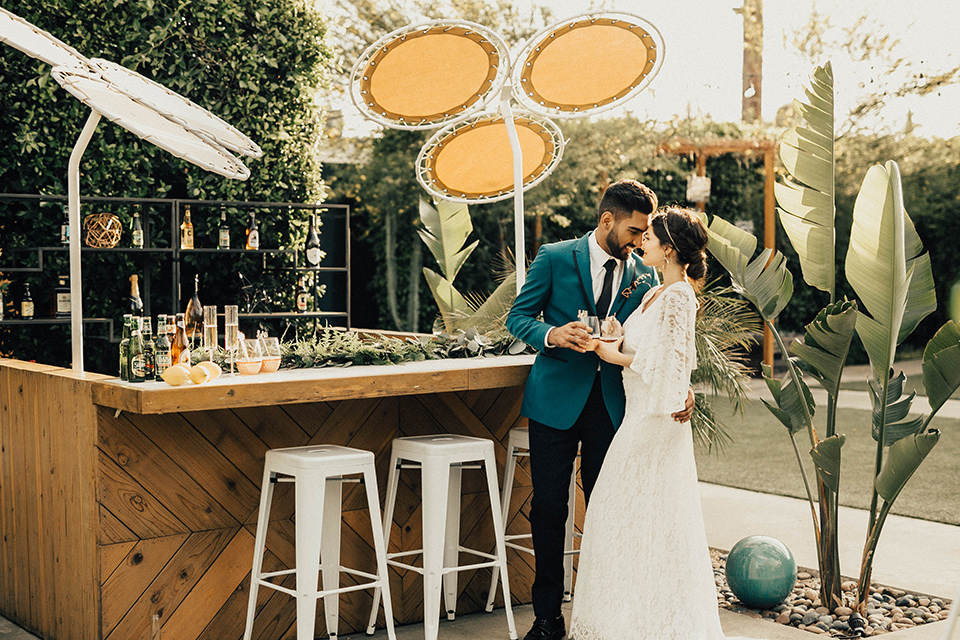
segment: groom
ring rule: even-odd
[[[643,265],[637,251],[650,214],[657,209],[657,197],[650,188],[634,180],[623,180],[608,186],[600,201],[598,227],[583,238],[544,245],[528,269],[526,282],[511,308],[505,325],[512,334],[540,351],[527,379],[521,412],[529,421],[530,459],[533,493],[530,514],[536,570],[531,596],[536,619],[524,640],[561,640],[566,634],[561,608],[564,586],[564,542],[568,503],[568,486],[579,448],[581,458],[581,482],[588,501],[607,450],[624,415],[625,405],[621,368],[601,361],[591,349],[588,326],[576,320],[579,309],[602,319],[612,314],[622,323],[637,309],[646,290],[658,284],[654,269]],[[679,421],[689,420],[693,405],[691,393],[684,411],[673,415]]]

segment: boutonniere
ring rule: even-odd
[[[632,294],[637,288],[640,284],[651,280],[652,276],[648,273],[641,275],[636,277],[633,281],[630,286],[622,290],[621,294],[625,299],[629,299]]]

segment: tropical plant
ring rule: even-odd
[[[842,371],[855,333],[860,337],[872,365],[873,435],[877,443],[872,503],[855,599],[856,608],[865,615],[875,549],[886,518],[902,488],[939,439],[939,431],[929,428],[933,415],[960,385],[960,331],[954,321],[947,322],[928,344],[923,357],[924,381],[930,380],[928,395],[931,411],[927,418],[907,419],[914,395],[903,397],[904,374],[893,372],[897,347],[937,305],[930,260],[903,205],[900,175],[896,162],[872,166],[867,172],[853,208],[853,220],[844,273],[858,300],[835,300],[834,247],[835,243],[833,75],[829,63],[814,72],[807,103],[796,103],[809,128],[792,127],[782,138],[781,159],[791,177],[776,187],[780,220],[798,255],[805,282],[830,294],[830,303],[806,326],[804,336],[791,345],[784,375],[779,380],[767,366],[763,373],[774,402],[766,405],[786,428],[795,450],[810,505],[818,552],[822,603],[833,608],[844,604],[840,582],[837,525],[843,435],[836,433],[836,409]],[[773,321],[788,303],[793,292],[793,281],[782,254],[767,249],[754,259],[756,237],[716,217],[709,223],[710,251],[729,272],[734,288],[758,309],[784,354],[789,353]],[[826,424],[822,439],[812,422],[816,405],[803,372],[816,379],[827,392]],[[806,476],[794,434],[806,430],[815,467],[819,514]]]

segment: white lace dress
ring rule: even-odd
[[[684,408],[691,372],[696,366],[694,323],[697,302],[694,291],[687,282],[671,283],[644,311],[652,290],[624,325],[623,352],[635,355],[630,368],[624,367],[623,379],[626,396],[626,413],[608,451],[587,511],[577,576],[569,638],[579,640],[723,640],[719,619],[717,596],[702,516],[690,423],[676,423],[669,414]]]

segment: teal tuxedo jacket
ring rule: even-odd
[[[526,280],[507,317],[506,325],[511,334],[537,349],[539,353],[528,377],[521,409],[522,415],[553,428],[564,430],[572,426],[582,412],[594,382],[599,362],[604,401],[613,424],[618,427],[624,417],[625,405],[621,367],[601,361],[594,352],[579,353],[567,348],[545,348],[545,336],[551,327],[560,326],[577,319],[577,310],[586,309],[596,316],[596,306],[591,275],[588,236],[542,246],[527,272]],[[620,285],[615,291],[610,313],[623,323],[638,306],[647,290],[658,283],[654,268],[643,265],[639,256],[631,254],[625,264]]]

